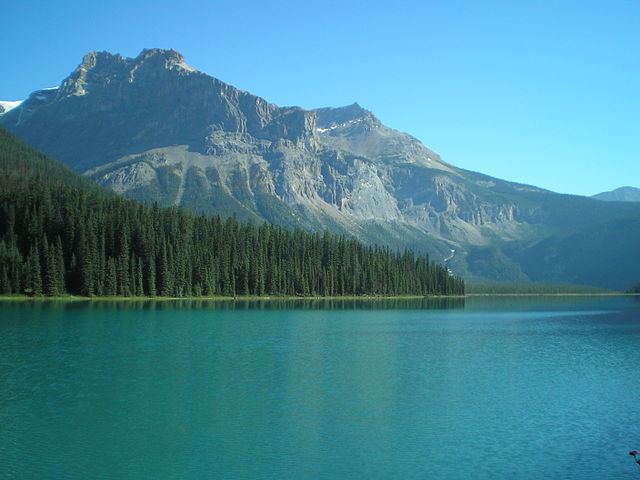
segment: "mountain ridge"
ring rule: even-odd
[[[0,116],[0,123],[24,140],[120,194],[143,201],[158,201],[163,205],[180,205],[200,213],[219,213],[316,231],[327,229],[350,234],[365,242],[429,251],[440,262],[455,252],[449,263],[456,272],[495,281],[484,267],[474,272],[473,252],[496,248],[505,256],[511,241],[530,245],[565,231],[640,213],[640,205],[614,205],[583,197],[561,195],[532,186],[505,181],[450,165],[412,136],[385,126],[374,114],[357,104],[308,110],[297,107],[280,107],[192,68],[175,50],[150,49],[131,59],[104,52],[90,52],[56,91],[34,94],[17,109]],[[522,272],[501,280],[524,280],[529,276]]]
[[[627,186],[623,186],[625,187],[620,187],[611,191],[603,192],[596,194],[591,197],[599,200],[608,201],[621,201],[640,202],[640,189],[635,187]]]

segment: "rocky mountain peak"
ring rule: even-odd
[[[176,50],[172,49],[150,48],[144,48],[135,60],[146,59],[153,57],[158,57],[166,59],[175,59],[179,61],[184,61],[184,56]]]
[[[95,68],[103,69],[109,69],[118,64],[131,68],[138,67],[145,62],[156,62],[155,64],[169,69],[178,66],[190,71],[196,71],[186,63],[183,55],[175,50],[169,49],[151,48],[153,49],[143,49],[137,57],[133,58],[123,57],[119,54],[114,54],[104,51],[92,51],[85,54],[77,70],[81,70],[88,71]]]
[[[113,71],[114,67],[123,72],[125,68],[125,60],[119,55],[113,55],[107,52],[100,52],[92,51],[84,55],[81,64],[63,81],[59,92],[62,97],[71,95],[76,96],[86,95],[88,92],[88,84],[98,84],[103,83],[99,80],[105,76],[105,72]]]
[[[107,52],[101,52],[91,51],[84,56],[81,63],[68,78],[63,81],[60,96],[71,95],[80,96],[88,94],[89,90],[104,88],[109,85],[123,80],[132,83],[138,78],[145,77],[144,72],[153,72],[150,76],[155,77],[163,71],[172,70],[182,74],[189,74],[197,71],[185,62],[184,57],[178,52],[174,50],[152,49],[145,49],[135,58],[124,58],[120,55]]]
[[[109,53],[105,52],[91,51],[84,55],[81,63],[78,68],[86,71],[91,69],[95,67],[98,63],[98,59],[110,58],[114,56]],[[118,54],[116,57],[120,57]]]
[[[318,128],[324,131],[360,123],[368,124],[372,126],[379,125],[380,121],[369,111],[363,108],[357,102],[347,106],[334,108],[334,107],[316,109],[317,121]]]
[[[160,66],[170,70],[174,69],[189,72],[196,72],[196,69],[187,64],[182,54],[172,49],[143,49],[142,51],[134,61],[138,65],[144,62],[152,62],[156,66]]]
[[[316,113],[295,107],[282,108],[200,72],[187,64],[179,51],[154,48],[143,50],[136,58],[127,58],[117,54],[93,51],[86,54],[78,66],[54,91],[36,92],[15,112],[2,113],[2,123],[34,145],[43,149],[80,171],[88,169],[130,152],[171,145],[187,145],[191,150],[202,153],[252,150],[254,142],[276,143],[283,140],[301,148],[318,149]],[[52,131],[62,117],[70,135],[65,140]]]

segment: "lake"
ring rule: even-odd
[[[640,448],[640,302],[624,297],[474,297],[465,299],[366,301],[92,301],[62,302],[44,301],[0,302],[0,478],[17,479],[214,479],[638,479],[640,470],[627,451]]]

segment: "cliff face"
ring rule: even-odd
[[[282,109],[248,93],[236,89],[190,67],[179,53],[171,50],[144,50],[137,58],[131,59],[103,52],[88,53],[73,73],[56,89],[51,89],[43,100],[42,94],[31,96],[17,111],[2,117],[3,124],[33,145],[40,147],[81,172],[131,153],[169,145],[188,145],[191,150],[202,153],[214,151],[220,131],[273,141],[281,138],[296,142],[314,131],[314,115],[299,109]]]
[[[510,183],[449,165],[415,138],[385,126],[372,113],[355,104],[347,107],[306,110],[295,107],[280,107],[195,70],[174,50],[144,50],[136,59],[103,52],[91,52],[58,88],[38,91],[18,107],[0,116],[0,123],[33,146],[121,194],[136,199],[183,206],[199,212],[229,215],[315,230],[329,229],[357,236],[360,240],[430,251],[437,260],[454,257],[450,264],[468,272],[464,257],[466,251],[516,240],[533,242],[561,228],[591,223],[593,215],[573,215],[575,199],[528,186]],[[613,207],[601,215],[608,218],[623,215]],[[515,278],[527,277],[520,271]]]

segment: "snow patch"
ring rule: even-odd
[[[330,131],[342,128],[346,128],[358,123],[359,123],[365,120],[365,118],[358,118],[339,124],[334,124],[327,128],[321,128],[319,127],[315,130],[320,133],[324,133]]]
[[[0,105],[4,110],[4,112],[0,113],[0,115],[4,114],[10,111],[19,106],[23,103],[22,99],[21,101],[0,101]]]

